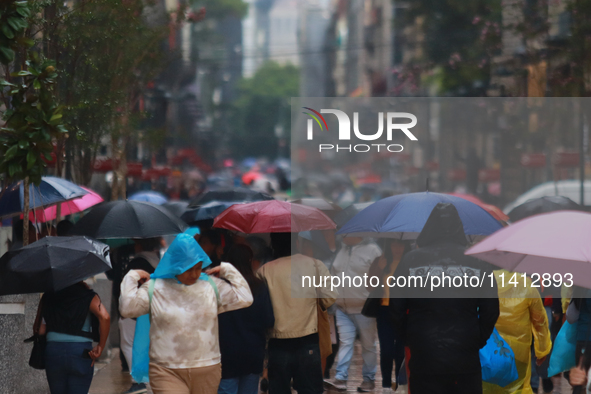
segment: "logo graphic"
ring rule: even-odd
[[[303,108],[311,111],[319,117],[321,118],[323,122],[326,127],[327,132],[328,131],[328,127],[326,122],[324,118],[320,113],[313,109],[308,107],[303,107]],[[301,113],[306,114],[312,117],[317,122],[321,129],[322,131],[323,129],[322,125],[317,117],[310,113],[306,112]],[[311,122],[310,118],[308,122],[309,123],[308,130],[308,139],[311,140],[312,138],[312,127],[310,126]]]
[[[353,133],[357,139],[365,141],[376,141],[382,137],[384,130],[384,118],[386,118],[386,136],[388,141],[392,141],[394,130],[402,131],[411,141],[418,141],[410,129],[417,125],[417,120],[416,116],[410,113],[402,112],[387,112],[384,117],[384,112],[378,112],[378,130],[373,134],[363,134],[359,129],[359,112],[353,112]],[[349,117],[345,112],[335,109],[321,109],[319,112],[309,107],[301,107],[312,112],[301,112],[311,117],[307,122],[307,140],[313,140],[313,136],[314,120],[318,124],[321,130],[328,130],[328,126],[326,121],[322,114],[332,114],[336,116],[339,125],[338,132],[338,140],[351,140],[351,122]],[[370,145],[364,144],[358,144],[353,146],[351,145],[341,147],[336,144],[336,151],[345,150],[359,152],[367,152],[371,150]],[[397,144],[371,144],[371,146],[376,146],[379,153],[381,145],[391,152],[401,152],[404,146]],[[326,150],[335,149],[335,145],[331,144],[319,144],[319,151]],[[395,119],[407,119],[411,122],[403,123],[395,123]],[[393,146],[397,150],[392,150]]]

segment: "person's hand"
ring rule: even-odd
[[[212,268],[204,272],[207,274],[219,278],[221,270],[221,266],[217,266],[217,267]]]
[[[134,270],[140,275],[140,279],[138,281],[138,287],[142,285],[146,282],[150,280],[150,274],[147,272],[143,270]]]
[[[89,353],[89,354],[92,360],[91,366],[94,366],[95,361],[101,356],[103,350],[101,346],[100,345],[96,345]]]
[[[585,370],[581,367],[579,366],[580,367],[575,367],[571,368],[570,373],[569,380],[571,385],[574,386],[583,386],[586,384],[587,378],[587,374]]]
[[[537,366],[541,366],[545,361],[547,357],[548,356],[545,356],[541,358],[537,358],[536,360],[536,364]]]

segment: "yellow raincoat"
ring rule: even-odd
[[[511,347],[514,351],[519,378],[512,383],[505,387],[483,382],[483,393],[488,394],[529,394],[533,393],[530,383],[531,373],[531,353],[532,333],[535,340],[535,353],[537,358],[542,358],[550,353],[552,345],[547,315],[537,288],[531,287],[531,280],[526,277],[527,287],[523,285],[523,277],[518,273],[519,287],[508,283],[513,274],[505,270],[494,271],[498,287],[500,314],[495,327],[503,338]],[[504,272],[504,287],[501,276]]]

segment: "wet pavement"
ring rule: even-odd
[[[124,392],[130,388],[131,384],[131,379],[129,373],[122,372],[118,349],[113,349],[112,360],[110,363],[97,365],[94,379],[89,394],[119,394]],[[362,382],[362,368],[361,347],[357,340],[349,373],[349,378],[347,392],[357,392],[357,388]],[[554,394],[568,394],[572,393],[572,389],[565,379],[559,378],[554,378],[555,386]],[[380,369],[378,366],[378,371],[376,375],[376,385],[375,394],[382,394]],[[407,394],[407,386],[400,386],[395,394]],[[338,393],[338,391],[328,389],[327,393],[334,394]],[[332,378],[335,374],[335,366],[332,367],[331,374]]]

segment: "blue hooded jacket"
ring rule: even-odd
[[[193,236],[184,233],[178,235],[170,245],[168,249],[160,261],[155,271],[151,276],[152,279],[176,279],[176,276],[185,272],[200,262],[202,262],[202,270],[211,265],[211,260],[196,241]],[[200,279],[207,280],[207,275],[203,272]]]

